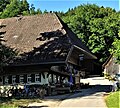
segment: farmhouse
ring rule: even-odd
[[[111,54],[106,61],[102,66],[104,70],[104,73],[110,75],[110,76],[114,76],[119,73],[120,73],[120,64],[116,63],[116,58]]]
[[[35,84],[44,85],[42,84],[52,87],[56,85],[56,84],[60,84],[68,82],[73,82],[71,83],[76,84],[80,82],[80,75],[82,76],[92,74],[99,71],[99,67],[94,61],[96,58],[87,48],[82,42],[68,27],[57,15],[52,13],[48,13],[48,14],[37,15],[33,16],[22,16],[11,18],[4,19],[0,19],[0,34],[4,36],[4,38],[5,42],[3,44],[10,47],[15,49],[18,53],[18,56],[6,66],[4,67],[4,71],[0,73],[1,85],[27,85]]]

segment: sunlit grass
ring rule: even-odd
[[[118,92],[114,92],[107,96],[106,100],[106,104],[108,108],[120,108],[120,91],[116,91]]]
[[[0,100],[0,108],[18,108],[18,106],[28,106],[29,103],[38,102],[39,103],[43,102],[39,99],[6,99],[4,100]]]

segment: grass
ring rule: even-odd
[[[108,108],[120,108],[120,91],[115,92],[109,93],[111,94],[107,96],[106,99],[106,104]]]
[[[39,103],[43,102],[39,99],[11,99],[5,98],[7,99],[0,99],[0,108],[18,108],[20,106],[28,106],[29,103],[38,102]]]

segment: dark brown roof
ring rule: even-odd
[[[6,32],[4,35],[4,40],[6,40],[5,45],[9,46],[12,48],[13,48],[17,49],[22,56],[22,59],[18,59],[16,60],[21,61],[26,64],[26,60],[27,62],[28,63],[35,63],[47,61],[48,62],[52,60],[53,61],[65,61],[66,58],[68,53],[69,52],[72,45],[76,45],[81,48],[90,53],[89,51],[83,43],[77,37],[73,32],[66,27],[66,24],[64,27],[64,22],[61,21],[55,14],[51,13],[47,14],[46,14],[31,16],[25,16],[10,18],[4,19],[0,19],[0,25],[7,25],[0,29],[1,32]]]
[[[3,22],[1,23],[7,25],[0,30],[2,31],[6,31],[6,33],[4,37],[5,40],[7,40],[7,45],[15,48],[21,52],[21,53],[24,52],[28,52],[34,49],[33,48],[33,47],[37,47],[46,42],[47,41],[42,41],[36,40],[39,36],[40,38],[40,33],[55,31],[62,28],[62,26],[57,17],[53,14],[42,14],[44,15],[27,16],[21,17],[21,19],[18,17],[4,19],[0,19],[0,22]]]

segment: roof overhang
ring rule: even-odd
[[[89,52],[75,45],[73,45],[70,50],[66,59],[66,64],[68,62],[72,63],[76,65],[78,62],[80,56],[82,55],[84,58],[84,60],[90,59],[88,60],[92,59],[90,60],[95,59],[97,59],[97,57],[93,55]]]
[[[45,62],[35,63],[23,64],[13,64],[7,65],[8,67],[19,66],[29,66],[42,65],[48,65],[52,66],[55,65],[53,66],[61,65],[65,64],[65,61],[57,61],[55,62]]]
[[[75,45],[73,45],[73,47],[79,49],[80,51],[81,52],[85,55],[89,56],[89,59],[97,59],[97,57],[92,54],[89,52],[88,52],[81,48]]]

